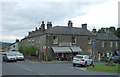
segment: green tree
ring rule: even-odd
[[[30,54],[31,55],[35,53],[36,50],[37,52],[37,47],[33,46],[35,45],[29,45],[27,44],[23,46],[23,52],[26,54]]]
[[[115,30],[115,35],[120,38],[120,28],[117,28],[116,32]]]
[[[18,47],[18,51],[22,53],[23,53],[23,48],[21,44],[19,42]]]

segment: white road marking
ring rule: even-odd
[[[38,73],[38,75],[43,75],[45,74]]]
[[[86,68],[78,67],[69,67],[69,68],[74,70],[77,69],[84,70],[88,70]]]
[[[30,68],[24,67],[26,70],[31,71],[33,70],[28,69]]]
[[[85,70],[86,70],[86,68],[80,68],[78,69]]]

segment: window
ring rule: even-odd
[[[75,44],[76,44],[76,37],[72,37],[72,43]]]
[[[15,45],[13,45],[13,48],[15,48]]]
[[[57,36],[53,36],[53,44],[58,44],[58,37]]]
[[[105,41],[102,41],[102,47],[105,47]]]
[[[116,40],[115,45],[116,49],[118,46],[118,42]]]
[[[113,43],[114,42],[110,41],[110,47],[113,47]]]
[[[91,44],[91,39],[88,39],[88,44]]]

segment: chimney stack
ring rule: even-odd
[[[44,32],[45,28],[44,20],[43,22],[42,20],[41,28],[41,32]]]
[[[30,30],[29,32],[29,36],[31,34]]]
[[[73,25],[72,21],[70,19],[68,22],[68,27],[72,27]]]
[[[35,31],[38,31],[37,27],[36,26]]]
[[[52,27],[52,23],[51,22],[47,22],[47,29],[51,28]]]
[[[96,33],[96,29],[95,28],[91,31],[94,33]]]
[[[19,42],[19,39],[16,39],[16,42]]]
[[[87,24],[85,23],[86,24],[82,24],[82,28],[85,29],[87,29]]]

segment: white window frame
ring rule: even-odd
[[[115,46],[117,49],[118,45],[118,41],[115,42]]]
[[[110,47],[113,47],[113,41],[110,41]]]
[[[102,41],[102,47],[105,47],[105,41]]]
[[[90,39],[88,39],[88,44],[92,44],[92,40]]]
[[[75,43],[76,45],[76,37],[74,36],[72,37],[72,41],[74,45]],[[75,38],[74,40],[73,37]],[[75,41],[74,43],[73,41],[74,41]]]
[[[53,44],[58,44],[58,36],[54,36],[53,35]],[[55,40],[54,38],[55,37]]]

